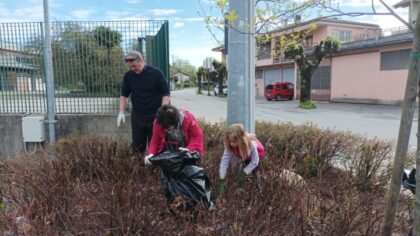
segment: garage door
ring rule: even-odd
[[[294,68],[284,68],[283,71],[283,82],[289,82],[294,84],[295,82],[294,74],[295,72]]]
[[[264,70],[264,86],[265,86],[272,83],[281,81],[281,70],[279,69],[276,69],[272,70]]]

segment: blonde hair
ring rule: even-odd
[[[232,151],[233,147],[230,146],[230,142],[233,141],[237,143],[238,144],[239,152],[241,156],[241,158],[246,158],[251,155],[250,154],[251,150],[250,151],[251,141],[256,139],[255,134],[248,134],[245,130],[244,126],[241,124],[232,124],[231,126],[226,129],[225,134],[224,145],[227,149]]]

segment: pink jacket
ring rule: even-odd
[[[257,152],[259,156],[259,160],[262,160],[264,158],[265,152],[264,147],[261,142],[257,139],[255,140],[256,144]],[[241,158],[240,155],[239,149],[238,147],[230,151],[233,153],[234,157]],[[246,160],[250,160],[251,158],[250,156],[245,159]]]
[[[201,128],[193,115],[189,112],[183,109],[179,109],[184,115],[181,126],[185,139],[186,144],[186,148],[190,150],[199,152],[203,157],[204,153],[204,147],[203,132]],[[157,123],[156,118],[153,123],[153,133],[152,138],[150,142],[148,150],[148,154],[154,154],[154,155],[158,154],[163,150],[165,143],[165,132]]]

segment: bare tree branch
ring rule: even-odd
[[[374,2],[374,0],[371,0],[371,4],[372,10],[375,14],[376,12]]]
[[[411,24],[407,22],[403,19],[397,14],[396,14],[394,10],[387,5],[383,0],[379,0],[388,10],[389,11],[391,12],[394,17],[395,17],[401,22],[405,25],[412,31],[413,31],[413,28]]]

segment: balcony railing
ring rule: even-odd
[[[283,56],[285,55],[281,55],[277,56],[273,56],[273,64],[275,64],[289,62],[293,61],[293,59],[287,59]]]

